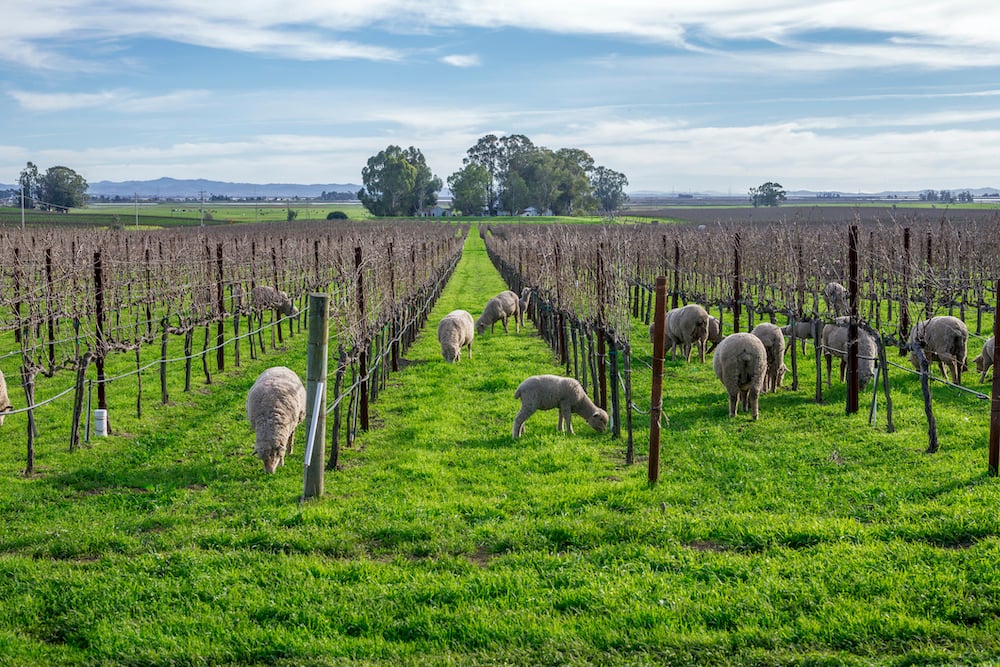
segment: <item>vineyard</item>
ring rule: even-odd
[[[913,217],[882,209],[819,220],[696,221],[689,224],[563,224],[303,223],[146,232],[52,229],[4,232],[0,321],[0,360],[15,408],[0,431],[7,446],[28,442],[28,473],[8,453],[0,506],[10,521],[0,535],[0,596],[11,601],[0,619],[0,646],[24,664],[879,664],[986,664],[1000,657],[997,486],[986,470],[991,386],[970,370],[959,383],[909,363],[908,331],[930,315],[952,314],[968,323],[968,363],[992,333],[1000,272],[996,218],[979,212]],[[878,376],[862,415],[844,414],[845,382],[826,385],[816,338],[789,344],[790,374],[779,391],[761,398],[760,420],[727,417],[725,392],[707,362],[666,359],[661,407],[652,402],[656,364],[648,330],[666,277],[666,308],[701,302],[730,334],[763,322],[834,321],[823,290],[833,280],[852,288],[860,325],[878,335]],[[329,294],[330,358],[328,494],[317,502],[304,502],[297,463],[265,476],[253,455],[242,403],[257,368],[282,364],[301,370],[305,354],[309,293]],[[510,438],[520,380],[540,372],[575,376],[612,418],[606,435],[576,418],[576,435],[557,433],[554,411],[533,415],[522,438]],[[531,293],[527,326],[477,334],[472,356],[444,364],[433,327],[444,313],[461,307],[476,317],[488,299],[505,288]],[[113,437],[73,443],[68,421],[80,425],[80,441],[104,386]],[[261,285],[286,291],[297,306],[291,316],[253,305],[250,294]],[[663,411],[663,477],[653,485],[646,476],[658,407]],[[937,417],[940,449],[923,441]],[[43,463],[31,473],[34,446],[41,447]]]
[[[199,364],[206,384],[229,363],[239,366],[245,352],[254,360],[302,329],[306,295],[313,291],[330,294],[330,331],[338,351],[338,375],[351,374],[347,397],[355,419],[360,415],[367,429],[367,401],[374,400],[389,371],[416,334],[459,257],[467,228],[413,222],[389,225],[310,223],[208,229],[197,232],[133,232],[67,229],[7,231],[0,235],[0,252],[11,259],[0,278],[0,367],[9,378],[9,392],[27,416],[27,474],[33,469],[36,408],[61,399],[73,406],[73,424],[67,438],[72,450],[79,442],[80,421],[96,387],[96,408],[107,410],[107,391],[137,392],[136,413],[142,415],[144,373],[158,375],[160,402],[167,404],[170,394],[166,370],[169,363],[184,363],[184,392],[191,392],[193,365]],[[294,296],[296,315],[286,315],[250,299],[255,287],[265,285]],[[333,396],[330,400],[338,407],[345,397]],[[95,377],[86,380],[91,362]],[[357,429],[348,425],[348,438]]]

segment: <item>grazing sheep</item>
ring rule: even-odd
[[[482,335],[489,326],[492,333],[496,321],[501,321],[505,332],[508,333],[508,327],[507,322],[508,318],[514,316],[516,332],[519,332],[519,325],[516,317],[519,305],[519,297],[513,291],[507,290],[489,300],[483,312],[475,324],[477,334]]]
[[[836,316],[843,316],[848,315],[848,297],[846,288],[841,284],[837,282],[828,282],[823,289],[823,296],[829,310],[833,312]]]
[[[968,329],[964,322],[952,316],[936,316],[916,324],[910,331],[909,342],[911,347],[910,360],[916,369],[920,370],[919,360],[911,348],[916,345],[921,345],[929,363],[937,360],[942,377],[948,379],[945,369],[945,363],[950,371],[950,381],[956,384],[961,384],[961,374],[967,367],[966,361],[967,351]]]
[[[439,322],[437,332],[443,358],[449,363],[461,361],[461,349],[467,345],[469,358],[472,359],[472,348],[474,336],[474,324],[471,314],[464,310],[459,309],[450,312]]]
[[[713,356],[713,370],[723,384],[729,394],[729,416],[734,417],[737,413],[737,398],[741,408],[745,411],[749,410],[754,420],[758,420],[758,399],[763,386],[767,369],[767,352],[761,340],[750,333],[740,333],[730,334],[720,342]]]
[[[794,337],[800,340],[802,352],[806,353],[806,342],[813,339],[813,319],[791,323],[781,329],[783,335],[791,337],[794,332]]]
[[[564,427],[570,434],[574,433],[571,422],[572,413],[576,413],[585,419],[590,426],[599,432],[603,432],[606,428],[609,420],[608,414],[592,402],[579,382],[574,378],[551,375],[537,375],[525,379],[516,389],[514,397],[521,399],[521,408],[514,420],[512,437],[517,438],[524,433],[524,422],[537,411],[558,408],[559,414],[557,429],[562,432]]]
[[[721,332],[721,323],[717,317],[709,316],[708,331],[707,342],[713,343],[706,352],[712,352],[723,339],[724,338]]]
[[[272,475],[277,467],[284,464],[285,455],[292,453],[296,427],[304,420],[306,412],[306,391],[299,377],[290,369],[280,366],[269,368],[262,372],[248,393],[246,404],[247,417],[256,433],[255,453],[263,462],[265,472]]]
[[[993,364],[994,358],[995,342],[994,337],[990,337],[986,342],[980,354],[973,360],[977,371],[981,374],[980,383],[985,382],[987,372]],[[2,394],[0,394],[0,401],[2,401]],[[0,424],[2,424],[2,417],[0,417]],[[2,380],[2,375],[0,375],[0,380]]]
[[[664,352],[669,345],[671,349],[671,359],[675,359],[678,346],[680,346],[682,354],[689,363],[693,345],[696,345],[699,352],[700,360],[705,362],[706,343],[709,338],[710,323],[712,318],[703,307],[697,304],[690,304],[669,311],[665,314],[664,329]],[[650,325],[649,331],[651,342],[654,332],[654,325]]]
[[[9,400],[5,378],[1,370],[0,373],[0,425],[3,425],[5,417],[4,418],[4,413],[13,409],[13,407]]]
[[[531,287],[525,287],[522,291],[518,304],[518,309],[517,314],[519,325],[523,327],[524,325],[524,318],[529,308],[531,297]]]
[[[783,362],[785,350],[784,336],[780,328],[774,324],[763,322],[755,327],[751,333],[760,339],[765,348],[767,363],[765,381],[763,387],[764,393],[775,392],[781,385],[783,377],[787,369]]]
[[[843,382],[845,378],[849,330],[848,326],[850,317],[837,317],[833,324],[825,325],[822,332],[821,343],[826,362],[827,380],[827,385],[832,387],[832,357],[840,358],[840,378]],[[874,337],[866,330],[859,326],[857,344],[859,389],[864,390],[875,374],[876,359],[878,355],[877,344]]]
[[[287,317],[296,315],[298,310],[286,292],[277,289],[273,287],[260,285],[253,288],[251,292],[251,301],[253,308],[258,310],[273,309],[277,310],[280,314]]]

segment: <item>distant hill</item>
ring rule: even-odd
[[[108,181],[101,181],[89,184],[88,192],[91,196],[134,197],[137,193],[139,197],[178,198],[199,198],[203,195],[208,200],[212,195],[234,197],[299,198],[319,197],[323,192],[347,192],[356,193],[362,187],[355,184],[310,184],[276,183],[259,184],[226,182],[203,179],[176,179],[164,177],[155,180],[114,182]]]

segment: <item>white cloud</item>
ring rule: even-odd
[[[475,54],[452,54],[440,58],[440,61],[451,66],[463,68],[480,66],[481,62],[479,56]]]
[[[16,90],[8,91],[8,95],[13,98],[24,110],[42,112],[58,112],[90,108],[99,108],[107,111],[127,113],[145,113],[162,111],[169,108],[173,113],[210,94],[206,91],[182,90],[162,95],[146,96],[127,90],[116,89],[90,93],[40,93]]]

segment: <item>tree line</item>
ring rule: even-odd
[[[452,194],[452,209],[467,215],[517,214],[529,208],[553,215],[571,215],[598,210],[612,212],[621,208],[628,198],[624,191],[629,182],[624,174],[597,164],[585,150],[573,148],[553,150],[535,145],[526,135],[516,134],[501,136],[489,133],[468,149],[461,169],[448,177],[447,182]],[[391,145],[369,159],[362,173],[363,186],[357,197],[373,215],[416,215],[435,205],[443,183],[429,168],[421,151],[413,146],[406,149]]]
[[[42,175],[36,165],[29,161],[21,173],[19,179],[20,192],[23,196],[25,208],[39,208],[45,210],[64,210],[82,207],[85,203],[88,184],[84,178],[71,168],[63,166],[55,166],[48,168]]]

